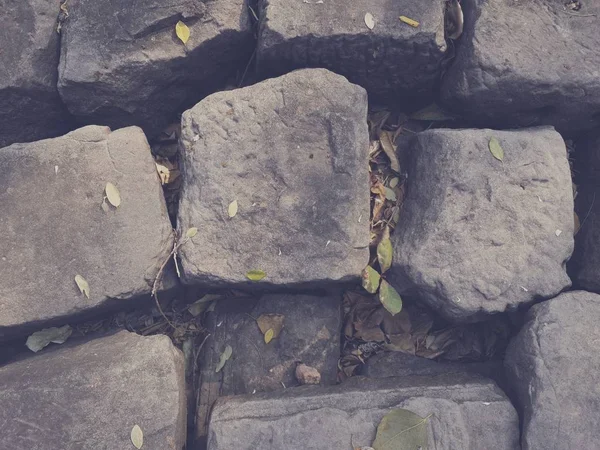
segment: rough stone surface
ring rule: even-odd
[[[575,248],[572,259],[569,263],[569,268],[573,278],[574,285],[579,288],[600,293],[600,134],[596,133],[579,142],[577,146],[577,166],[573,170],[578,176],[577,195],[575,205],[579,220],[580,227],[575,237]]]
[[[440,362],[400,352],[385,352],[376,354],[368,359],[362,371],[363,375],[373,378],[398,377],[411,376],[432,376],[444,374],[459,373],[477,374],[494,380],[499,386],[503,388],[507,386],[502,361],[471,362],[467,363],[444,362]]]
[[[172,247],[172,233],[159,180],[146,138],[139,128],[132,127],[112,132],[107,127],[89,126],[74,131],[62,137],[25,144],[14,144],[0,151],[0,228],[0,274],[0,336],[11,328],[21,325],[33,325],[77,313],[90,312],[101,306],[116,305],[131,297],[149,294],[156,274]],[[117,209],[111,207],[106,213],[101,206],[107,181],[113,183],[120,192],[122,203]],[[88,281],[90,288],[90,299],[81,294],[74,280],[78,273]]]
[[[573,200],[569,167],[564,141],[551,127],[515,131],[473,130],[432,130],[416,135],[407,144],[414,156],[409,166],[409,185],[398,228],[393,236],[394,262],[391,272],[394,284],[402,291],[415,289],[425,302],[451,320],[478,320],[486,314],[515,308],[520,304],[554,296],[571,283],[565,271],[565,263],[573,250]],[[497,138],[504,151],[503,162],[494,158],[487,145],[491,137]]]
[[[0,405],[0,448],[40,450],[54,449],[75,450],[124,449],[133,448],[130,438],[132,426],[139,425],[144,435],[143,450],[181,450],[185,444],[186,414],[183,357],[166,336],[143,337],[123,331],[116,334],[85,342],[66,343],[31,357],[0,368]]]
[[[465,28],[457,49],[456,59],[444,78],[441,92],[445,106],[484,126],[509,127],[550,124],[562,131],[592,128],[600,125],[600,36],[600,0],[582,1],[580,11],[565,11],[565,2],[553,0],[534,0],[522,2],[511,0],[492,0],[488,1],[466,0],[461,2],[465,13]]]
[[[600,419],[597,413],[600,406],[600,358],[597,345],[600,340],[600,295],[580,291],[573,291],[536,305],[528,313],[527,322],[509,346],[505,362],[509,378],[516,390],[522,414],[523,426],[521,441],[524,450],[544,449],[563,450],[578,448],[598,448],[598,439],[600,435]]]
[[[305,287],[323,284],[356,282],[369,259],[369,191],[367,166],[368,134],[366,121],[367,97],[363,89],[347,82],[345,78],[322,69],[305,69],[246,88],[211,95],[183,114],[180,145],[183,161],[184,178],[177,225],[183,234],[190,227],[197,227],[202,231],[181,250],[183,282],[248,286],[247,271],[262,270],[268,275],[259,283],[252,283],[253,287],[286,286]],[[237,200],[238,210],[234,218],[228,217],[228,205]]]
[[[197,417],[197,433],[199,437],[205,435],[210,411],[215,400],[220,396],[279,390],[299,385],[295,375],[297,364],[303,363],[316,369],[321,374],[321,384],[335,384],[337,376],[337,362],[340,354],[341,298],[337,296],[322,297],[302,295],[267,295],[260,298],[223,300],[218,302],[214,313],[208,314],[207,325],[211,336],[205,344],[201,360],[200,387],[200,400]],[[282,332],[267,345],[256,321],[263,314],[280,314],[285,316]],[[215,368],[226,345],[232,346],[232,356],[219,373],[215,373]]]
[[[355,378],[341,385],[326,388],[305,386],[277,393],[223,398],[216,403],[211,417],[208,450],[234,449],[279,448],[290,450],[347,449],[371,445],[375,437],[376,428],[383,416],[393,408],[409,409],[422,417],[432,414],[428,421],[429,448],[439,450],[489,449],[500,450],[514,450],[519,448],[519,426],[517,414],[509,400],[493,383],[484,379],[450,375],[451,376],[390,378],[375,380]]]
[[[73,0],[68,3],[69,17],[63,27],[58,88],[70,111],[83,122],[110,126],[116,128],[131,125],[139,125],[150,135],[156,134],[170,120],[175,120],[175,114],[217,88],[222,88],[227,78],[243,70],[251,55],[254,41],[250,27],[246,2],[242,0],[225,0],[202,2],[194,0],[168,1],[149,0],[142,2],[131,0],[115,2],[111,0]],[[190,28],[190,39],[185,45],[175,36],[175,24],[181,20]]]
[[[3,0],[0,4],[2,23],[0,30],[0,40],[2,49],[0,53],[0,148],[16,142],[26,142],[56,136],[66,132],[69,124],[69,116],[56,89],[58,58],[59,36],[56,32],[56,20],[60,4],[60,0],[24,0],[15,2]]]
[[[444,3],[436,0],[383,2],[371,0],[358,0],[350,2],[343,0],[331,0],[318,4],[292,0],[260,0],[261,18],[257,53],[258,67],[262,73],[279,75],[293,69],[309,67],[324,67],[348,77],[350,81],[365,87],[371,97],[390,101],[390,96],[406,100],[415,98],[424,103],[432,97],[434,84],[441,70],[441,61],[446,51],[446,43],[444,39]],[[417,18],[420,23],[419,28],[414,28],[397,20],[400,15]],[[372,31],[366,26],[364,18],[367,12],[371,13],[376,23]]]

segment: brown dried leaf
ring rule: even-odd
[[[399,161],[397,157],[396,151],[396,147],[393,140],[393,136],[391,132],[387,131],[381,131],[380,136],[380,142],[383,149],[390,161],[390,166],[393,171],[400,173],[400,166]]]
[[[262,334],[265,335],[265,343],[267,334],[271,329],[272,333],[271,339],[277,338],[281,332],[284,325],[285,316],[280,314],[263,314],[258,317],[256,321],[259,328]]]

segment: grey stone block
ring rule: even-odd
[[[434,85],[440,73],[442,60],[447,49],[444,37],[444,2],[431,0],[415,2],[406,0],[391,2],[382,2],[370,0],[331,0],[322,2],[287,0],[261,0],[259,4],[261,10],[257,57],[257,63],[260,73],[280,75],[293,69],[312,67],[323,67],[345,76],[352,82],[363,86],[369,93],[371,100],[415,100],[425,103],[432,98]],[[417,29],[399,21],[400,15],[417,19],[421,23]],[[371,31],[366,25],[364,18],[367,12],[374,16],[375,26]]]
[[[559,134],[549,127],[514,131],[435,129],[418,134],[405,143],[413,157],[409,165],[408,190],[397,229],[392,237],[394,246],[394,262],[390,274],[393,283],[400,291],[415,290],[427,304],[451,320],[481,320],[487,314],[515,309],[518,305],[553,296],[572,284],[564,269],[573,249],[573,199],[569,166],[564,142]],[[504,150],[503,161],[496,159],[489,150],[489,141],[494,136]]]
[[[60,0],[24,0],[15,2],[2,1],[0,12],[2,24],[0,28],[0,148],[16,142],[27,142],[60,135],[67,131],[70,125],[71,119],[59,96],[56,86],[58,75],[57,70],[59,55],[59,36],[56,31]]]
[[[250,283],[245,275],[251,270],[262,270],[268,275],[259,283],[251,283],[252,287],[313,287],[327,283],[342,284],[357,281],[368,260],[369,224],[369,185],[367,168],[368,134],[366,121],[367,99],[365,91],[342,77],[322,69],[308,69],[298,71],[245,88],[213,94],[183,114],[180,144],[184,175],[178,217],[178,227],[183,234],[190,227],[197,227],[201,232],[180,250],[184,282],[247,287]],[[231,219],[228,214],[228,205],[237,200],[237,214]]]
[[[109,126],[116,128],[131,125],[140,125],[149,136],[159,133],[163,126],[175,119],[175,114],[224,84],[226,79],[244,69],[251,55],[254,41],[245,0],[224,0],[205,2],[186,0],[179,2],[167,2],[155,0],[140,2],[133,0],[114,2],[110,0],[72,0],[68,2],[69,17],[63,27],[58,88],[63,99],[71,112],[82,122]],[[184,45],[175,35],[175,25],[179,21],[186,23],[190,31],[189,41]]]
[[[0,299],[0,335],[24,325],[38,326],[50,320],[58,321],[77,313],[88,313],[104,306],[117,306],[134,297],[149,294],[156,274],[172,248],[172,231],[154,162],[146,138],[140,129],[133,127],[112,132],[106,127],[90,126],[76,130],[62,137],[6,147],[0,153],[0,227],[0,282],[3,289]],[[122,202],[118,208],[108,207],[106,213],[102,208],[105,186],[109,181],[119,189]],[[81,294],[74,280],[76,275],[84,277],[90,285],[90,299]]]
[[[214,313],[208,313],[207,328],[211,335],[203,347],[204,351],[201,358],[200,391],[197,419],[197,436],[206,435],[209,414],[216,397],[286,389],[298,385],[295,374],[297,364],[302,363],[319,370],[322,384],[335,384],[337,380],[337,364],[340,354],[341,318],[341,296],[277,295],[267,295],[257,298],[219,300]],[[284,326],[280,334],[267,345],[256,321],[262,314],[279,314],[284,316]],[[232,356],[219,373],[215,372],[221,354],[227,345],[232,346]]]
[[[183,357],[166,336],[143,337],[123,331],[116,334],[85,342],[68,342],[31,357],[0,368],[0,428],[0,448],[40,450],[56,449],[69,450],[124,449],[134,448],[130,439],[131,430],[136,423],[144,433],[143,450],[181,450],[186,442],[186,410]]]
[[[465,25],[463,34],[458,44],[456,58],[443,80],[441,92],[444,105],[469,119],[480,126],[503,128],[542,125],[553,125],[562,132],[588,129],[600,126],[600,36],[597,30],[600,26],[600,1],[577,2],[583,5],[579,11],[570,11],[564,2],[550,0],[533,0],[522,2],[511,0],[464,0]]]
[[[371,445],[374,440],[377,426],[385,414],[395,408],[407,409],[423,417],[431,415],[428,420],[428,438],[431,448],[438,450],[492,449],[497,450],[519,450],[519,426],[517,413],[508,399],[492,382],[479,378],[455,375],[435,377],[412,377],[371,380],[355,378],[339,386],[322,388],[305,386],[275,393],[223,398],[218,401],[213,410],[210,424],[208,450],[230,449],[245,450],[267,447],[295,450],[347,449]]]
[[[598,449],[600,433],[600,419],[597,413],[600,406],[600,358],[596,344],[600,341],[600,296],[583,291],[572,291],[536,305],[530,309],[524,327],[509,345],[505,361],[509,378],[516,391],[523,423],[521,440],[524,450],[550,449],[565,450],[576,448]]]

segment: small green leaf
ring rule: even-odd
[[[254,281],[259,281],[266,277],[267,274],[264,271],[260,270],[251,270],[246,273],[246,276],[249,280]]]
[[[392,263],[393,250],[390,238],[382,238],[377,247],[377,256],[381,271],[382,274],[386,272],[390,268]]]
[[[271,327],[270,329],[268,329],[264,335],[264,341],[267,345],[273,339],[274,335],[274,331]]]
[[[387,187],[384,187],[385,192],[385,196],[387,200],[389,200],[393,202],[395,202],[397,199],[395,192],[391,189]]]
[[[105,187],[105,191],[106,197],[110,204],[114,206],[115,208],[119,206],[121,203],[121,199],[120,194],[118,190],[115,185],[109,182],[108,182]]]
[[[365,290],[372,294],[376,293],[379,286],[381,278],[379,273],[376,270],[369,266],[366,266],[362,273],[362,285]]]
[[[77,285],[81,292],[82,293],[89,299],[90,297],[90,288],[88,283],[85,278],[84,278],[80,275],[76,275],[75,277],[75,281]]]
[[[377,432],[375,441],[372,446],[376,450],[423,449],[427,449],[427,423],[430,416],[423,418],[408,410],[402,409],[397,409],[391,411],[383,417],[377,428]]]
[[[238,202],[239,201],[235,200],[231,202],[228,207],[228,214],[230,218],[232,218],[237,214],[238,210]]]
[[[143,445],[143,432],[137,424],[132,428],[130,436],[132,444],[138,449],[140,449]]]
[[[72,329],[69,325],[65,325],[59,328],[57,327],[43,329],[34,333],[28,337],[25,345],[33,352],[37,352],[44,348],[51,343],[61,344],[65,342],[72,333]]]
[[[491,153],[494,157],[500,161],[503,161],[504,155],[504,151],[499,142],[495,137],[491,137],[489,141],[489,149]]]
[[[217,373],[221,371],[225,364],[230,358],[232,355],[232,347],[228,344],[220,356],[219,364],[218,362],[215,372]]]
[[[402,300],[400,296],[396,290],[385,280],[381,280],[381,283],[379,293],[379,297],[380,301],[387,311],[393,316],[400,312],[402,309]]]
[[[189,39],[190,35],[190,31],[188,27],[184,22],[178,21],[175,28],[176,34],[183,44],[186,44]]]
[[[197,235],[198,231],[198,228],[196,227],[190,227],[186,232],[186,237],[190,239]]]
[[[399,181],[400,181],[398,177],[391,178],[388,184],[390,188],[394,188],[398,185]]]

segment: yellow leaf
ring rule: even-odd
[[[220,359],[215,370],[216,373],[220,372],[223,368],[232,355],[232,347],[229,345],[227,345],[223,352],[220,356]]]
[[[254,281],[259,281],[266,277],[267,274],[264,271],[260,270],[251,270],[246,273],[246,276],[249,280]]]
[[[238,204],[237,200],[235,200],[229,204],[228,209],[228,214],[230,218],[232,218],[237,214],[238,210]]]
[[[492,137],[489,141],[489,149],[493,156],[500,161],[503,161],[504,156],[504,152],[498,140],[494,137]]]
[[[140,427],[137,424],[132,428],[130,437],[133,444],[137,449],[141,449],[143,445],[143,433]]]
[[[198,231],[198,228],[196,227],[192,227],[188,229],[186,233],[186,237],[191,239],[192,238],[197,235]]]
[[[115,207],[118,207],[121,203],[121,199],[120,194],[118,190],[115,185],[109,182],[108,182],[105,187],[105,193],[109,203]]]
[[[395,188],[398,184],[399,182],[399,178],[397,177],[393,177],[395,178],[390,179],[389,183],[389,187],[391,188]]]
[[[76,275],[75,277],[75,281],[77,285],[81,292],[82,293],[89,299],[90,295],[90,288],[88,283],[85,278],[84,278],[80,275]]]
[[[375,24],[374,18],[373,18],[372,14],[367,12],[364,17],[364,21],[367,27],[371,30],[374,28]]]
[[[270,344],[269,343],[273,338],[274,334],[274,330],[272,329],[268,329],[264,335],[264,340],[266,344]]]
[[[285,316],[280,314],[263,314],[256,319],[258,326],[260,330],[265,336],[269,331],[273,331],[272,339],[277,338],[283,329]]]
[[[415,20],[405,16],[400,16],[399,18],[402,22],[407,24],[411,26],[416,28],[417,27],[420,25],[418,21]]]
[[[175,28],[176,33],[177,37],[181,40],[183,44],[186,44],[189,39],[190,35],[190,31],[188,27],[184,22],[178,21]]]

